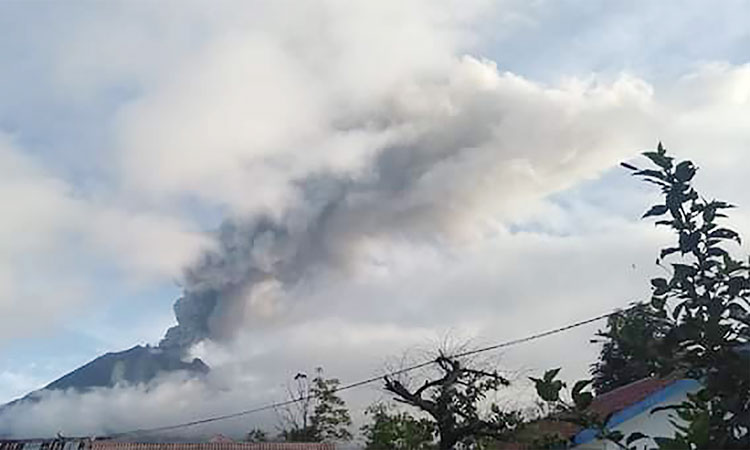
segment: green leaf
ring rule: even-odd
[[[592,402],[594,398],[592,393],[588,392],[583,392],[576,395],[573,395],[573,399],[577,409],[581,410],[585,410]]]
[[[636,167],[627,163],[623,162],[621,162],[620,165],[625,168],[632,171],[637,171],[640,170]]]
[[[674,253],[680,250],[679,248],[675,247],[672,247],[668,248],[661,250],[660,254],[660,258],[662,259],[666,256],[670,254]]]
[[[665,305],[666,299],[665,299],[661,297],[653,296],[651,302],[651,306],[657,310],[661,310],[664,306]]]
[[[672,315],[673,319],[677,320],[681,313],[683,309],[687,308],[687,301],[686,301],[677,305],[674,309],[672,313]]]
[[[660,296],[666,294],[669,290],[669,286],[667,280],[663,278],[655,278],[650,281],[654,289],[653,295]]]
[[[675,172],[675,176],[679,182],[686,182],[691,180],[696,173],[696,169],[691,161],[684,161],[679,163],[676,167]]]
[[[584,410],[590,405],[593,400],[593,394],[589,392],[582,392],[586,387],[593,383],[594,379],[587,379],[585,380],[580,380],[576,382],[571,392],[571,395],[575,404],[576,408],[580,410]]]
[[[610,431],[605,434],[606,438],[613,441],[617,442],[621,441],[624,437],[624,435],[621,431],[615,430],[614,431]]]
[[[683,254],[691,252],[696,249],[700,239],[700,232],[694,232],[692,233],[681,233],[679,239],[680,250]]]
[[[632,175],[636,176],[647,177],[655,178],[664,182],[667,182],[668,180],[667,176],[663,173],[659,171],[651,169],[646,169],[637,171]]]
[[[550,402],[555,402],[559,401],[559,393],[563,386],[563,382],[559,380],[549,381],[539,380],[535,382],[537,393],[543,400]]]
[[[545,381],[549,382],[553,380],[557,375],[560,372],[561,368],[555,368],[557,369],[553,369],[546,371],[543,377]]]
[[[659,450],[690,450],[690,446],[685,442],[681,439],[676,439],[660,437],[653,437],[654,441],[657,443]]]
[[[588,379],[584,380],[580,380],[576,382],[571,392],[573,396],[577,395],[577,394],[582,392],[588,385],[592,384],[594,380],[592,379]]]
[[[666,196],[666,204],[669,210],[673,217],[677,218],[681,218],[680,209],[683,201],[682,196],[683,196],[680,192],[675,190],[671,190]]]
[[[708,238],[728,239],[732,239],[738,241],[736,242],[741,243],[740,237],[738,233],[732,230],[725,228],[720,228],[715,230],[708,234]]]
[[[729,204],[725,202],[719,201],[715,201],[711,203],[718,209],[723,209],[736,208],[736,205]]]
[[[716,213],[716,209],[713,205],[708,205],[703,211],[702,215],[703,217],[704,222],[711,222],[715,219]]]
[[[668,212],[668,209],[666,205],[656,205],[651,208],[641,217],[642,219],[647,217],[654,216],[659,216],[664,214]]]
[[[657,185],[664,188],[669,188],[670,184],[664,181],[650,178],[645,178],[644,176],[643,181]]]
[[[697,273],[697,269],[693,266],[684,264],[677,263],[673,263],[672,266],[674,270],[674,277],[680,280],[684,279],[686,277],[693,276]]]
[[[643,155],[650,159],[653,162],[660,167],[664,169],[671,169],[672,165],[672,158],[667,156],[663,153],[655,152],[644,152]]]
[[[650,414],[653,414],[657,412],[664,411],[670,411],[679,410],[683,408],[684,408],[684,406],[680,404],[676,404],[678,405],[670,405],[658,407],[654,408],[650,410]]]
[[[734,276],[729,279],[727,283],[728,285],[728,289],[727,293],[730,297],[734,297],[738,296],[742,289],[745,283],[745,279],[742,277]]]
[[[629,445],[638,440],[644,439],[650,437],[640,432],[634,432],[629,435],[626,440],[626,444]]]

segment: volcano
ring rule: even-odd
[[[74,370],[50,383],[41,389],[32,392],[21,398],[4,405],[2,409],[9,407],[19,402],[36,401],[45,391],[58,390],[73,390],[79,392],[84,392],[99,388],[111,388],[116,386],[148,384],[161,375],[169,373],[181,372],[189,377],[200,377],[206,375],[210,369],[201,359],[195,358],[188,362],[184,360],[179,352],[169,351],[159,347],[145,346],[138,345],[124,351],[107,353]]]

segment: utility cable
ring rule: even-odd
[[[105,439],[111,439],[134,435],[146,434],[183,428],[239,417],[269,410],[275,409],[315,398],[316,396],[311,394],[242,411],[171,425],[151,428],[144,428],[108,435]],[[637,304],[624,309],[618,309],[614,311],[557,328],[528,336],[492,345],[458,353],[450,357],[454,358],[460,358],[486,352],[517,345],[566,331],[608,318],[639,306]],[[333,394],[381,381],[386,377],[393,377],[435,364],[435,360],[429,360],[411,366],[340,386],[331,391]]]

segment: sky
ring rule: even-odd
[[[730,224],[749,233],[750,213],[745,205],[750,157],[750,4],[744,1],[455,1],[451,0],[166,2],[0,2],[0,199],[5,209],[0,225],[0,403],[25,395],[103,353],[159,341],[175,320],[172,305],[189,282],[185,273],[210,253],[238,247],[257,265],[282,268],[244,289],[212,324],[212,338],[190,349],[214,368],[206,383],[172,377],[153,387],[124,387],[83,395],[59,393],[8,420],[5,427],[21,437],[47,433],[87,434],[188,420],[208,414],[230,412],[284,397],[283,382],[318,366],[347,382],[367,377],[443,345],[480,345],[516,338],[591,317],[648,297],[648,278],[660,274],[653,258],[672,237],[638,218],[658,197],[617,166],[661,142],[678,157],[693,159],[700,169],[697,184],[707,195],[736,203]],[[560,366],[568,380],[583,376],[598,350],[588,342],[599,324],[492,355],[496,364],[518,375]],[[274,223],[274,233],[236,232],[229,244],[214,232],[224,224],[256,224],[260,217]],[[375,387],[351,394],[350,404],[363,405],[383,395]],[[256,419],[246,418],[203,431],[250,429]]]

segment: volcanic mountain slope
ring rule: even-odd
[[[9,403],[4,408],[23,401],[35,401],[43,391],[52,390],[66,390],[70,389],[81,392],[97,388],[104,388],[127,384],[147,384],[163,373],[182,371],[192,376],[201,376],[207,374],[210,369],[202,360],[196,358],[189,362],[183,361],[178,352],[169,351],[158,347],[144,346],[139,345],[124,351],[107,353],[99,357],[52,382],[40,390],[34,391],[22,398]]]
[[[155,378],[159,373],[181,370],[194,374],[204,374],[209,371],[209,367],[199,359],[195,358],[190,362],[183,361],[177,354],[154,347],[137,346],[124,351],[107,353],[50,383],[43,389],[69,389],[84,390],[96,387],[112,387],[118,384],[136,384],[147,383]]]

